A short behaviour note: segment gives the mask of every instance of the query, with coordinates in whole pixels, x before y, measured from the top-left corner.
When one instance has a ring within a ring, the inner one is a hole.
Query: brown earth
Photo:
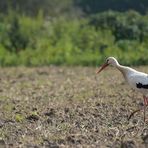
[[[52,147],[56,148],[61,147],[99,147],[103,148],[108,147],[119,148],[117,147],[127,148],[133,148],[138,147],[143,148],[148,147],[148,122],[143,123],[143,111],[137,113],[128,121],[127,119],[131,112],[139,108],[143,107],[142,95],[129,88],[119,72],[113,68],[109,68],[98,75],[95,74],[95,68],[79,67],[57,67],[49,66],[51,67],[35,68],[25,68],[21,67],[17,68],[1,68],[0,71],[0,147]],[[138,67],[139,70],[148,72],[147,67]],[[147,119],[148,117],[148,108],[147,110]]]

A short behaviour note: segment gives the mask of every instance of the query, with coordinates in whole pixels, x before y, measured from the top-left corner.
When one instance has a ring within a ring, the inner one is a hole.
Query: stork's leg
[[[148,97],[144,96],[143,95],[144,103],[144,109],[143,107],[144,115],[144,123],[145,121],[145,116],[146,106],[148,106]],[[143,109],[138,109],[136,110],[130,114],[130,117],[129,115],[128,120],[130,120],[133,115],[138,112],[142,110]]]
[[[146,117],[145,119],[146,112],[146,108],[148,105],[148,97],[144,96],[143,95],[144,99],[144,123],[145,121]]]
[[[143,97],[144,99],[144,123],[145,121],[145,114],[147,103],[147,99],[144,95]]]
[[[148,97],[145,97],[146,106],[148,106]]]

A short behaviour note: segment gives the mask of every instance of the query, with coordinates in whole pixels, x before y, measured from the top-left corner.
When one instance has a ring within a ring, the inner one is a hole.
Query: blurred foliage
[[[125,13],[121,13],[112,11],[106,11],[108,12],[101,13],[94,15],[90,18],[90,24],[95,26],[97,30],[97,28],[107,29],[111,29],[116,41],[123,39],[132,40],[138,40],[142,42],[147,35],[148,33],[148,27],[147,14],[146,16],[142,16],[137,12],[133,11],[129,11]]]
[[[0,3],[0,12],[5,14],[9,13],[9,11],[10,9],[15,11],[21,14],[25,15],[34,16],[38,15],[39,11],[42,11],[44,15],[44,16],[57,17],[61,15],[68,15],[73,14],[73,12],[77,13],[78,9],[79,8],[76,8],[74,4],[74,0],[61,0],[30,0],[1,0]]]
[[[9,28],[8,27],[5,33],[5,37],[3,38],[2,39],[2,46],[3,44],[5,48],[12,52],[13,50],[16,53],[23,49],[25,49],[27,45],[28,41],[27,37],[21,32],[20,27],[19,21],[18,18],[14,16],[15,17],[12,17],[10,21]]]
[[[109,56],[114,56],[121,60],[122,64],[135,65],[148,64],[148,59],[146,55],[148,54],[148,14],[146,14],[147,6],[148,3],[144,0],[143,1],[135,0],[133,3],[133,0],[111,0],[110,2],[97,0],[92,1],[76,0],[62,0],[64,1],[56,0],[53,1],[49,0],[43,0],[42,3],[38,0],[25,1],[21,0],[17,1],[1,0],[0,5],[0,54],[0,66],[15,66],[19,65],[34,66],[51,65],[49,64],[62,65],[86,65],[84,66],[92,65],[94,66],[99,64],[105,58]],[[138,10],[137,11],[131,10],[127,11],[130,5],[132,9]],[[111,10],[119,10],[115,8],[119,8],[120,12]],[[108,11],[104,11],[104,10],[112,9]]]
[[[135,10],[143,14],[147,12],[148,6],[148,1],[146,0],[100,0],[41,0],[1,0],[0,3],[0,12],[5,13],[5,14],[9,12],[10,9],[17,11],[22,14],[33,16],[36,16],[40,10],[42,10],[44,15],[47,16],[56,16],[56,17],[61,15],[74,15],[78,14],[79,15],[81,14],[79,10],[80,10],[87,14],[93,14],[109,10],[119,11],[123,12],[124,11],[131,10],[129,9]]]
[[[88,14],[92,14],[105,11],[107,10],[111,10],[123,12],[129,10],[135,10],[143,14],[147,12],[148,5],[148,1],[146,0],[102,0],[104,1],[100,0],[75,0],[75,1],[77,5],[78,6],[82,8],[82,10]]]

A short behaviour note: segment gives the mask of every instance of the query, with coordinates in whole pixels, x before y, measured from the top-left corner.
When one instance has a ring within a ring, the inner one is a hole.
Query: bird
[[[116,58],[112,57],[108,57],[105,62],[96,72],[97,74],[101,72],[104,69],[110,65],[114,67],[119,70],[122,74],[125,80],[131,87],[132,88],[136,90],[136,91],[141,93],[143,96],[144,105],[143,110],[144,115],[143,117],[144,123],[145,121],[146,108],[148,105],[148,74],[136,70],[127,66],[120,65]],[[135,111],[127,118],[129,119],[137,112],[141,110],[139,109]]]

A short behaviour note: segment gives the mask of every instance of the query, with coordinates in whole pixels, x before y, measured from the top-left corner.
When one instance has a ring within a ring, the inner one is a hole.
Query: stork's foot
[[[130,114],[129,118],[128,116],[128,122],[130,120],[133,115],[134,117],[134,114],[142,110],[143,109],[138,109],[136,110]]]
[[[145,119],[146,113],[146,108],[148,105],[148,97],[144,96],[143,97],[144,101],[144,105],[143,108],[135,110],[136,111],[132,112],[128,118],[128,122],[134,114],[142,110],[143,110],[144,115],[143,119],[145,123],[145,121],[146,117]]]
[[[134,117],[134,114],[140,111],[143,111],[144,113],[144,117],[143,118],[144,122],[148,123],[148,119],[145,118],[145,108],[140,108],[142,109],[138,109],[132,112],[128,117],[128,122],[132,117],[133,115]]]

